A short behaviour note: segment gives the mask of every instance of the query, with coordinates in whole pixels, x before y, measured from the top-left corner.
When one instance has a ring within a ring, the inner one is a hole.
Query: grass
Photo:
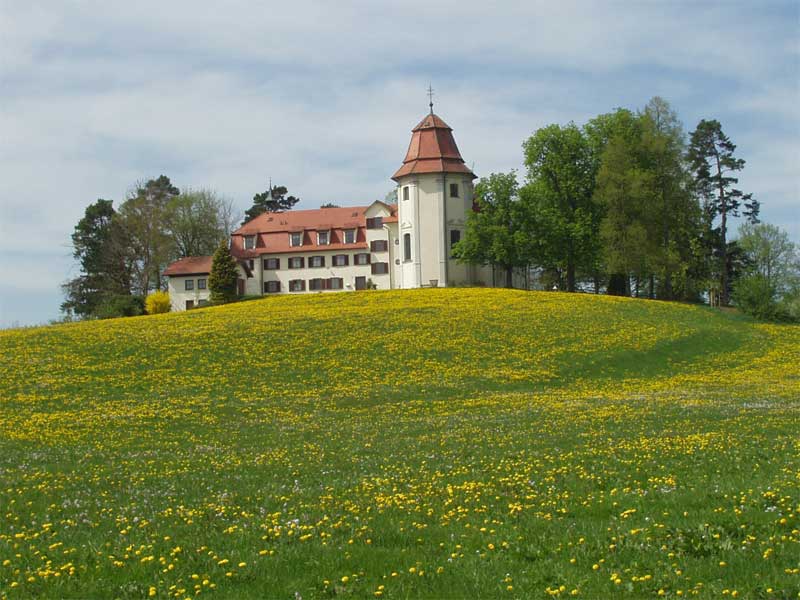
[[[0,332],[0,597],[118,598],[547,597],[686,597],[798,598],[800,589],[800,327],[761,324],[701,307],[583,295],[456,289],[278,297],[186,313]]]

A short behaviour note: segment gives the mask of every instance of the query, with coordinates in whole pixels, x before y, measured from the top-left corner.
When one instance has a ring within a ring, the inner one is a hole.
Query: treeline
[[[62,285],[65,299],[60,308],[67,318],[108,318],[143,314],[147,294],[165,290],[167,282],[162,274],[168,264],[181,257],[214,255],[236,227],[265,212],[279,212],[291,209],[300,199],[289,194],[286,186],[271,186],[265,191],[254,195],[252,206],[242,215],[236,210],[232,201],[209,189],[177,189],[166,175],[137,183],[119,208],[115,210],[112,200],[100,199],[86,208],[72,235],[73,255],[80,265],[80,274]],[[159,312],[169,308],[168,296],[162,295],[151,299]],[[232,272],[235,287],[235,265],[228,254],[224,287],[229,284]]]
[[[112,200],[99,199],[86,208],[83,218],[78,222],[72,235],[73,255],[80,265],[80,274],[63,285],[65,300],[60,309],[70,316],[103,318],[141,314],[144,308],[144,299],[149,292],[165,289],[165,281],[161,274],[168,263],[180,257],[212,254],[222,240],[226,239],[238,220],[232,202],[207,189],[186,189],[182,191],[173,185],[168,177],[162,176],[137,184],[117,211]]]
[[[639,112],[621,109],[592,118],[584,125],[550,125],[535,132],[523,145],[526,180],[520,184],[516,172],[490,174],[476,185],[476,209],[468,218],[465,235],[454,251],[464,261],[491,265],[504,274],[506,286],[512,286],[515,273],[537,271],[541,288],[600,293],[727,305],[747,280],[750,286],[755,272],[754,257],[740,241],[730,239],[731,218],[742,216],[749,227],[742,234],[762,237],[766,230],[758,225],[759,201],[737,188],[736,173],[742,170],[746,161],[735,156],[736,148],[716,120],[702,120],[688,138],[678,117],[665,100],[655,97]],[[794,284],[772,281],[762,294],[770,297],[774,314],[780,304],[790,305]]]

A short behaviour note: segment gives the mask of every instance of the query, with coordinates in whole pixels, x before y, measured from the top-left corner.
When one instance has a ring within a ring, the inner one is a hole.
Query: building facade
[[[452,248],[464,234],[467,215],[473,206],[473,181],[476,177],[466,165],[457,147],[450,127],[431,111],[414,129],[404,161],[392,177],[397,186],[396,205],[377,201],[367,206],[302,210],[262,214],[231,233],[230,249],[239,265],[238,294],[255,295],[473,285],[492,285],[491,268],[462,264],[452,257]],[[183,310],[208,303],[207,281],[212,257],[188,257],[175,262],[166,269],[173,310]]]

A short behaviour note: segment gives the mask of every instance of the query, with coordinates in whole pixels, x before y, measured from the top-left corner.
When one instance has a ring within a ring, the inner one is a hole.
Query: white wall
[[[210,297],[210,293],[208,289],[208,275],[188,275],[186,276],[172,276],[168,277],[168,290],[172,311],[181,311],[186,310],[186,301],[193,301],[196,308],[201,301],[209,301]],[[190,291],[185,290],[185,280],[193,280],[194,284],[194,289]],[[206,282],[206,290],[199,290],[197,286],[198,279],[204,279]]]

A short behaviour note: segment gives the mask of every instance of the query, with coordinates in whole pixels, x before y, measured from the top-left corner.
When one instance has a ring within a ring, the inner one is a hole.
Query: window
[[[197,280],[197,289],[200,290],[205,290],[207,287],[206,283],[207,279],[202,278]]]
[[[382,221],[383,217],[379,215],[378,217],[368,218],[366,220],[366,225],[367,229],[381,229],[383,225]]]
[[[344,243],[351,244],[355,243],[356,239],[356,229],[349,229],[344,231]]]
[[[339,290],[343,289],[343,278],[328,278],[328,289],[335,290]]]
[[[290,245],[293,247],[302,246],[302,232],[294,232],[290,234]]]
[[[309,279],[309,290],[314,291],[320,291],[325,289],[325,280],[320,278]]]
[[[276,258],[269,258],[263,260],[263,266],[264,270],[276,270],[280,269],[280,259]]]
[[[281,285],[280,281],[268,281],[264,283],[264,289],[265,293],[279,293]]]
[[[190,279],[186,279],[185,282],[185,291],[190,291],[194,289],[194,280]]]
[[[354,255],[354,265],[366,265],[370,263],[370,255],[367,253],[360,253]]]
[[[452,254],[454,246],[460,241],[461,237],[461,231],[454,229],[450,231],[450,249]]]
[[[402,189],[402,196],[403,200],[409,200],[410,196],[409,190],[409,186],[404,186]]]
[[[450,186],[450,197],[454,198],[458,198],[459,196],[459,185],[456,183],[451,183]]]
[[[304,257],[292,257],[288,259],[288,268],[293,269],[304,268]]]
[[[325,256],[310,256],[309,259],[309,267],[314,268],[325,267]]]
[[[332,262],[333,266],[347,266],[349,261],[348,255],[333,255]]]
[[[371,252],[384,252],[388,251],[388,240],[373,240],[370,244],[370,248]]]
[[[318,245],[328,245],[330,242],[330,238],[329,231],[320,231],[317,235],[317,241]]]
[[[372,274],[379,275],[388,273],[388,263],[372,263]]]
[[[403,237],[404,245],[404,256],[403,254],[404,261],[411,261],[411,237],[410,233],[406,233]]]
[[[252,235],[254,236],[245,236],[244,239],[244,248],[247,249],[254,249],[256,246],[256,236]]]
[[[305,291],[305,280],[299,279],[294,280],[289,280],[289,292],[298,292]]]

